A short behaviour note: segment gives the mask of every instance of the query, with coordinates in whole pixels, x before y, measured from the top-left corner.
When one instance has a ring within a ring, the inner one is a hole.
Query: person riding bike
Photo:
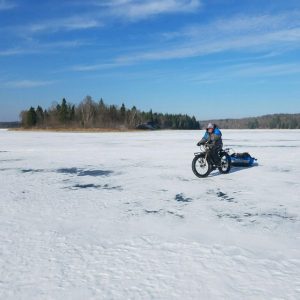
[[[221,159],[219,155],[219,151],[222,150],[223,145],[222,138],[222,134],[220,130],[215,124],[209,123],[206,129],[206,132],[201,141],[197,143],[197,147],[198,146],[206,144],[209,146],[210,150],[209,149],[209,154],[211,157],[216,166],[219,167],[221,164]]]

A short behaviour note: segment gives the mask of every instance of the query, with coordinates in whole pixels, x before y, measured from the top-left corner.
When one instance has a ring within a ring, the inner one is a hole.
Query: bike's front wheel
[[[192,168],[193,172],[196,176],[200,178],[204,178],[208,176],[211,172],[212,170],[212,166],[210,162],[208,162],[205,156],[206,155],[199,155],[195,156],[192,162]]]

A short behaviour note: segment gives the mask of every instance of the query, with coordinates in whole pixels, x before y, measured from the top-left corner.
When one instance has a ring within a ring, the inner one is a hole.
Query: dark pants
[[[216,165],[220,165],[221,161],[221,159],[219,155],[219,151],[223,148],[222,147],[221,145],[214,145],[213,147],[212,145],[209,151],[209,154],[211,158]]]

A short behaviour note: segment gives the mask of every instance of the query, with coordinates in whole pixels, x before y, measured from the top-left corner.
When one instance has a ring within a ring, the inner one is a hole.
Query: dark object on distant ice
[[[76,168],[62,168],[57,170],[58,173],[69,174],[76,174],[78,173],[78,169]]]
[[[90,184],[77,184],[73,186],[75,187],[74,188],[88,189],[89,188],[97,188],[101,187],[100,185]]]
[[[80,176],[91,176],[95,177],[100,176],[108,176],[114,172],[110,170],[87,170],[79,169],[74,167],[72,168],[62,168],[57,170],[58,173],[67,174],[72,174]]]
[[[187,198],[183,195],[185,194],[180,193],[182,194],[178,194],[175,196],[175,200],[179,202],[191,202],[192,200],[191,198]]]
[[[50,172],[56,172],[62,174],[67,174],[81,176],[89,176],[96,177],[101,176],[103,177],[108,176],[114,172],[110,170],[87,170],[81,169],[74,167],[70,168],[62,168],[55,170],[32,169],[22,169],[21,172],[24,173],[31,173]],[[103,188],[107,188],[105,185]],[[118,188],[120,187],[115,187]]]
[[[243,153],[235,153],[231,154],[231,160],[232,166],[243,167],[249,167],[253,166],[253,165],[257,160],[256,158],[252,157],[249,153],[245,152]]]
[[[113,171],[107,170],[83,170],[78,173],[78,176],[107,176],[114,172]]]
[[[45,171],[41,169],[22,169],[22,171],[21,169],[22,173],[39,173]]]
[[[157,125],[153,122],[146,122],[148,123],[143,123],[138,125],[136,128],[136,129],[147,130],[154,130],[159,129]]]
[[[161,211],[159,210],[146,210],[144,211],[148,214],[157,214]]]
[[[94,189],[111,190],[122,190],[122,187],[120,186],[110,186],[107,184],[103,185],[89,184],[76,184],[70,189],[74,188],[75,189],[89,189],[93,188]]]

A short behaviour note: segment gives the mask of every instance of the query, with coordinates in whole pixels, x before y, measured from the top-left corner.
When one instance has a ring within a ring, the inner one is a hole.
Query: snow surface
[[[248,151],[258,159],[258,166],[246,169],[234,168],[230,174],[224,176],[215,171],[208,179],[197,179],[190,168],[193,155],[198,149],[195,145],[202,135],[200,131],[174,131],[115,133],[67,133],[17,132],[0,130],[0,299],[7,299],[300,299],[300,131],[224,131],[225,145],[240,152]]]

